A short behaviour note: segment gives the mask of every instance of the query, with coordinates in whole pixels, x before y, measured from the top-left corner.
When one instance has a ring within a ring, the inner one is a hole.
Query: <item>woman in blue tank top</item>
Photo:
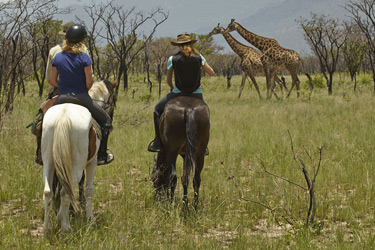
[[[50,80],[50,84],[58,88],[59,94],[54,104],[55,105],[65,103],[72,103],[84,106],[88,109],[93,117],[99,124],[102,130],[102,137],[98,153],[98,165],[108,164],[113,161],[114,158],[112,154],[107,154],[107,143],[109,134],[112,128],[112,121],[109,115],[95,102],[91,98],[88,93],[88,90],[92,87],[93,81],[91,66],[92,62],[88,55],[84,51],[84,46],[83,41],[87,36],[86,28],[81,25],[74,24],[67,29],[61,52],[56,55],[52,63],[51,75]],[[59,77],[59,81],[57,81],[58,75]]]

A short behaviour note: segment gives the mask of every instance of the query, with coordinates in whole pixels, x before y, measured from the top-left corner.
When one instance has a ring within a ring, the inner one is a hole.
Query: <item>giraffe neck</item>
[[[234,37],[230,35],[229,32],[222,32],[222,34],[227,42],[234,52],[242,58],[244,56],[245,52],[248,47],[242,44],[233,38]]]
[[[240,24],[236,23],[236,29],[239,34],[247,41],[257,48],[261,51],[264,51],[268,49],[269,47],[268,45],[273,39],[268,38],[257,35],[247,30],[243,27]]]

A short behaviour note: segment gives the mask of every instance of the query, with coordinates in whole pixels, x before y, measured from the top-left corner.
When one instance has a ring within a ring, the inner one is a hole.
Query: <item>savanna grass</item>
[[[280,99],[259,99],[254,88],[247,83],[240,99],[237,98],[240,80],[237,76],[232,79],[232,88],[226,89],[226,79],[219,77],[203,78],[204,97],[211,110],[210,154],[206,159],[203,171],[199,205],[197,210],[191,207],[186,211],[182,203],[182,188],[179,180],[174,203],[155,201],[150,175],[154,163],[153,154],[146,151],[148,143],[154,137],[152,117],[153,107],[159,99],[156,85],[151,96],[145,83],[138,77],[130,77],[128,92],[120,91],[114,119],[115,129],[109,138],[109,147],[114,151],[115,161],[109,165],[98,167],[95,177],[95,194],[94,199],[95,225],[86,222],[82,213],[71,217],[71,234],[61,234],[56,224],[52,235],[48,240],[42,237],[43,206],[42,195],[43,186],[42,167],[34,164],[35,138],[25,126],[32,121],[39,105],[43,99],[37,97],[36,83],[28,83],[25,97],[18,96],[13,112],[7,116],[0,133],[0,198],[1,206],[0,229],[0,249],[57,249],[61,248],[72,249],[221,249],[227,247],[238,249],[292,248],[297,249],[316,248],[337,249],[374,249],[374,178],[375,101],[371,85],[359,84],[355,93],[348,76],[342,75],[335,79],[333,96],[329,96],[325,88],[315,89],[311,96],[305,78],[301,76],[302,88],[299,99],[294,89],[289,99],[277,89]],[[307,211],[308,197],[304,190],[262,172],[264,167],[269,171],[306,187],[303,175],[293,158],[293,153],[305,162],[311,176],[320,159],[317,148],[323,146],[321,168],[315,183],[317,206],[316,222],[308,227],[304,226]],[[283,219],[262,206],[240,198],[250,199],[264,203],[282,212],[288,211],[297,220],[293,228],[287,225]],[[265,98],[265,79],[258,78],[262,94]],[[192,180],[188,192],[189,200],[193,198]],[[179,158],[177,173],[180,178],[182,162]],[[167,86],[162,85],[162,95],[166,94]],[[288,87],[291,81],[287,76]]]

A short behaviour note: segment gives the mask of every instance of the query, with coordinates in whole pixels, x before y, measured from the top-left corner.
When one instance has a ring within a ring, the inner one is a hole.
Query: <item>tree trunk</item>
[[[331,95],[332,95],[333,92],[332,89],[333,73],[332,75],[330,72],[329,77],[328,90],[328,94]]]
[[[127,69],[125,69],[124,74],[124,91],[126,92],[128,89],[128,74]]]
[[[227,88],[228,90],[231,86],[231,83],[232,73],[230,68],[228,68],[226,73],[227,83]]]

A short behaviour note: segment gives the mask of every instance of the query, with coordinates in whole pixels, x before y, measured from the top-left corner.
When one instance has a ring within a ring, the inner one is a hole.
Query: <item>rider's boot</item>
[[[162,149],[162,145],[159,128],[160,119],[159,115],[155,112],[154,113],[154,123],[155,135],[155,139],[152,141],[150,143],[148,147],[148,151],[153,152],[160,152]]]
[[[109,153],[108,155],[107,150],[107,146],[108,138],[110,130],[110,127],[105,127],[103,128],[102,129],[102,137],[99,148],[98,153],[97,164],[99,165],[103,165],[108,164],[114,160],[114,158],[113,154]]]

